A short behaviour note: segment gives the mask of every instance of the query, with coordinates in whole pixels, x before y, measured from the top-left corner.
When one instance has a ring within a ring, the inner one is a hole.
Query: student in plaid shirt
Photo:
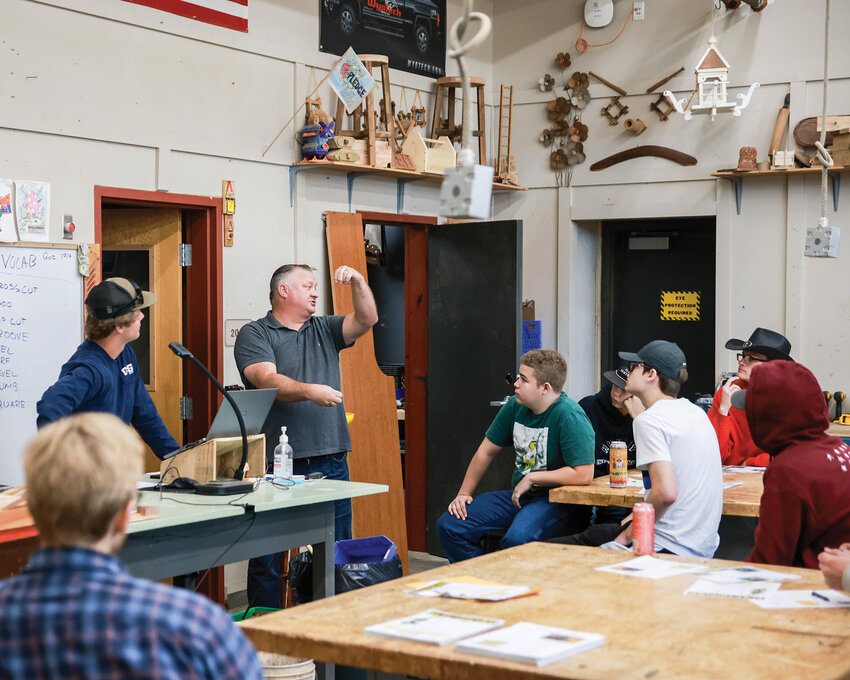
[[[25,456],[28,506],[39,531],[41,546],[21,575],[0,583],[0,678],[15,680],[123,680],[128,678],[199,680],[262,680],[263,674],[254,648],[221,608],[199,595],[131,576],[115,555],[124,541],[136,494],[136,483],[142,472],[143,444],[137,435],[112,414],[86,413],[64,418],[42,429],[29,444]]]

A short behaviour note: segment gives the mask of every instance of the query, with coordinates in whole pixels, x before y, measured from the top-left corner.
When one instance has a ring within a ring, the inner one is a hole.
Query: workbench
[[[636,502],[644,502],[644,493],[642,488],[633,486],[621,487],[611,487],[608,475],[593,479],[589,485],[579,486],[564,486],[550,489],[549,498],[551,502],[601,506],[633,507]],[[724,490],[723,514],[748,517],[758,517],[760,501],[763,490],[763,474],[755,473],[739,473],[728,471],[724,467],[723,482],[740,482],[740,486],[735,486]],[[630,471],[630,478],[640,479],[641,474]]]
[[[594,567],[625,562],[634,556],[628,552],[538,542],[513,548],[252,619],[238,624],[260,650],[422,678],[524,680],[546,678],[593,680],[664,680],[675,678],[714,680],[722,677],[773,680],[777,678],[822,679],[850,678],[850,609],[765,610],[744,599],[682,594],[696,580],[694,575],[680,575],[656,581],[596,571]],[[501,618],[509,625],[523,620],[606,635],[603,646],[540,668],[515,662],[457,652],[451,644],[441,647],[416,642],[364,635],[364,627],[431,608]],[[489,603],[443,598],[438,601],[404,594],[416,583],[469,575],[502,583],[540,588],[539,594],[503,602]],[[784,589],[821,589],[826,587],[819,571],[781,567],[768,567],[802,576],[800,580],[782,584]],[[702,563],[718,569],[741,563],[657,554],[658,559]]]

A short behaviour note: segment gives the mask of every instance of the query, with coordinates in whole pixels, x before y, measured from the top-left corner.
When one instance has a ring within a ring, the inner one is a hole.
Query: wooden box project
[[[167,478],[163,478],[163,483],[169,483],[178,477],[187,477],[203,483],[219,478],[233,478],[234,473],[240,462],[242,450],[242,437],[231,437],[210,440],[173,458],[162,461],[160,469],[161,475],[170,466]],[[265,434],[248,435],[248,451],[246,473],[252,476],[263,476],[266,469]]]
[[[450,139],[446,136],[441,136],[436,140],[422,137],[418,129],[414,128],[408,135],[402,146],[402,152],[410,156],[418,172],[429,172],[442,173],[446,167],[456,167],[456,153]]]
[[[391,167],[392,163],[392,152],[390,148],[390,141],[379,139],[374,141],[376,158],[375,165],[369,167],[386,168]],[[355,139],[352,145],[348,147],[359,153],[360,159],[352,165],[368,165],[369,154],[368,149],[368,139]]]

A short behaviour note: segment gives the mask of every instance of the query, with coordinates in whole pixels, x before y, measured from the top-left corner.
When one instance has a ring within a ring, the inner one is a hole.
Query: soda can
[[[609,449],[610,460],[609,461],[609,481],[611,487],[626,487],[628,483],[628,472],[627,467],[628,463],[627,450],[628,450],[625,441],[615,440],[610,442]]]
[[[633,519],[632,523],[633,533],[633,552],[638,555],[649,555],[654,553],[654,507],[648,503],[636,503],[633,509]]]

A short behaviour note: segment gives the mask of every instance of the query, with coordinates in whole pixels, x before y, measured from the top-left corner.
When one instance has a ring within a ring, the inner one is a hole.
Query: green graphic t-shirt
[[[555,470],[565,466],[575,467],[581,465],[594,463],[595,435],[589,420],[579,405],[562,392],[558,399],[543,413],[536,414],[526,407],[517,403],[515,395],[502,407],[486,433],[487,439],[498,446],[513,446],[516,455],[514,472],[512,476],[512,487],[516,486],[526,473],[541,470]]]

